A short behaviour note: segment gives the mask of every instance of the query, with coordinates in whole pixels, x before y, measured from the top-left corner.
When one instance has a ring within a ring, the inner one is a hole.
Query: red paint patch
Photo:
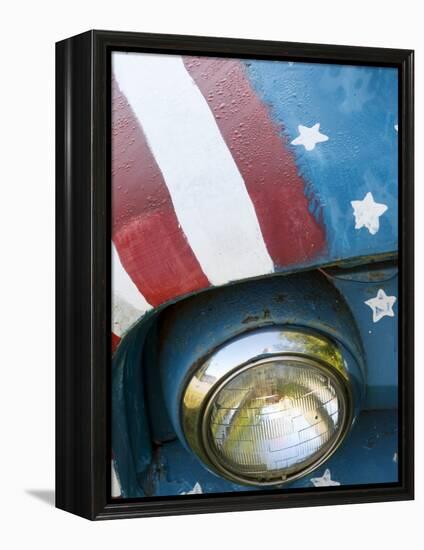
[[[121,340],[121,338],[114,333],[112,332],[111,342],[111,346],[112,354],[114,353]]]
[[[251,88],[243,66],[239,61],[226,59],[186,57],[183,62],[209,104],[219,128],[237,164],[255,208],[266,245],[275,264],[280,267],[307,262],[325,249],[325,231],[309,211],[309,204],[304,192],[304,183],[298,172],[293,155],[286,146],[266,107]]]
[[[206,288],[210,285],[182,231],[179,226],[168,190],[160,170],[149,148],[142,130],[125,97],[118,88],[117,83],[113,81],[112,116],[112,224],[113,240],[118,250],[122,264],[140,291],[152,306],[157,306],[175,297]]]

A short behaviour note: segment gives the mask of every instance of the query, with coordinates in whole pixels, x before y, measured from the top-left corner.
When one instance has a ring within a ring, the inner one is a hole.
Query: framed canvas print
[[[94,519],[411,499],[413,492],[413,52],[400,50],[97,31],[91,31],[57,43],[57,507]]]

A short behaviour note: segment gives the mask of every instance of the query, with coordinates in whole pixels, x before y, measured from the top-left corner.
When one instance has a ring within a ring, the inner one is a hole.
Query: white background
[[[424,201],[423,180],[423,54],[423,15],[419,13],[420,1],[404,0],[378,2],[370,0],[332,1],[323,0],[238,2],[227,0],[168,1],[150,0],[100,0],[34,1],[18,2],[2,2],[0,42],[1,70],[0,102],[1,176],[0,222],[1,226],[0,315],[2,344],[0,389],[1,449],[0,455],[1,511],[0,545],[4,548],[126,548],[130,547],[179,548],[321,548],[325,547],[383,549],[418,547],[423,539],[423,399],[418,399],[416,411],[417,450],[416,456],[417,498],[415,502],[392,503],[101,522],[92,523],[57,510],[48,504],[54,481],[54,42],[92,28],[114,30],[142,31],[405,48],[416,49],[416,139],[417,268],[422,268],[421,240],[424,236],[424,217],[420,211]],[[417,388],[423,388],[422,357],[419,346],[422,339],[423,276],[417,276]]]

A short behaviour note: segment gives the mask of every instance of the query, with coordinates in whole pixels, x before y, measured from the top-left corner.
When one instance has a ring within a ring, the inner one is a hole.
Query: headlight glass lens
[[[263,483],[281,481],[293,476],[319,461],[337,443],[344,425],[346,413],[346,404],[342,385],[337,377],[317,363],[289,357],[260,362],[238,372],[220,387],[209,402],[204,421],[204,437],[210,458],[217,467],[242,480]]]
[[[339,447],[348,433],[353,421],[357,399],[356,388],[353,384],[348,365],[338,344],[320,334],[288,328],[268,327],[245,333],[227,342],[205,358],[202,364],[191,371],[181,404],[182,426],[187,444],[210,470],[231,481],[241,484],[259,486],[278,486],[306,475],[324,463]]]

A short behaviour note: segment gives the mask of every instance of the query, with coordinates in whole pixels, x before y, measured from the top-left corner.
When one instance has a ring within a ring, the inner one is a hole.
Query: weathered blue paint
[[[151,434],[151,438],[154,443],[159,443],[171,440],[176,437],[174,430],[167,413],[162,388],[160,373],[158,366],[158,331],[157,323],[153,323],[145,343],[143,351],[143,373],[145,381],[145,390],[144,397],[145,399]]]
[[[398,448],[397,411],[389,410],[363,412],[345,443],[326,463],[307,476],[284,486],[281,490],[286,491],[297,488],[310,488],[316,491],[310,479],[314,477],[321,477],[326,469],[330,470],[332,480],[339,482],[342,486],[381,483],[394,483],[398,481],[398,473],[397,452]],[[254,488],[238,485],[227,481],[208,471],[196,457],[177,440],[158,447],[156,456],[149,469],[139,478],[147,494],[158,496],[175,495],[189,492],[198,482],[204,493],[241,492],[256,490]]]
[[[398,297],[398,281],[397,270],[390,266],[382,268],[378,267],[360,271],[355,273],[355,280],[347,279],[345,275],[332,273],[332,282],[343,295],[353,314],[359,329],[364,349],[367,368],[367,381],[364,408],[398,408],[398,305],[397,300],[394,306],[395,317],[385,317],[374,323],[372,317],[372,311],[364,302],[369,299],[375,297],[379,289],[383,289],[387,295]],[[364,273],[372,274],[368,281],[364,280]]]
[[[310,127],[320,122],[320,131],[329,138],[327,142],[319,143],[309,152],[301,145],[290,145],[294,153],[299,171],[307,183],[312,210],[318,218],[323,219],[326,228],[328,253],[322,260],[350,258],[387,253],[397,251],[398,220],[397,209],[398,183],[398,134],[395,128],[398,121],[398,76],[396,68],[386,68],[299,63],[276,63],[272,61],[248,60],[245,64],[249,78],[257,93],[269,108],[272,116],[289,144],[299,135],[298,125]],[[386,204],[389,209],[380,217],[380,229],[374,236],[364,227],[356,231],[351,201],[363,199],[370,191],[376,202]]]
[[[359,404],[362,397],[363,381],[354,376],[358,369],[356,363],[360,365],[359,371],[366,368],[361,364],[363,353],[355,322],[343,298],[327,278],[319,272],[310,272],[248,282],[234,286],[229,286],[204,293],[174,306],[167,311],[160,338],[161,342],[160,360],[164,395],[170,417],[178,437],[184,442],[180,421],[180,409],[182,394],[189,371],[193,365],[199,364],[218,346],[246,331],[270,325],[286,325],[318,331],[339,342],[344,350],[345,359],[353,377],[354,388]]]
[[[129,332],[115,353],[112,364],[112,429],[113,455],[118,477],[124,497],[136,497],[144,494],[137,480],[137,475],[148,467],[152,460],[152,441],[144,393],[143,358],[143,347],[145,339],[153,320],[154,316],[148,316],[130,332]]]
[[[321,469],[330,468],[333,479],[345,484],[388,482],[397,480],[397,464],[392,459],[396,451],[397,393],[397,304],[395,304],[395,317],[386,317],[373,324],[371,309],[363,302],[377,294],[380,287],[389,295],[397,295],[397,275],[395,265],[388,265],[347,270],[328,269],[325,273],[313,272],[274,277],[230,286],[207,292],[176,305],[167,310],[157,333],[157,311],[142,320],[121,342],[113,362],[112,405],[113,449],[123,496],[134,497],[150,494],[177,494],[191,490],[196,481],[200,481],[205,492],[252,490],[225,481],[208,472],[184,445],[184,437],[179,427],[179,405],[187,369],[211,350],[225,341],[249,329],[278,324],[285,324],[317,330],[337,340],[351,369],[355,361],[365,357],[364,365],[366,392],[363,409],[369,409],[369,414],[361,413],[360,428],[356,427],[342,447]],[[158,377],[156,349],[162,349],[162,362],[170,367],[163,370],[160,381]],[[308,487],[308,477],[293,483],[291,487]],[[166,443],[174,434],[172,423],[179,439]],[[388,428],[380,428],[380,419],[384,423],[388,422]],[[163,402],[167,403],[169,418]]]
[[[326,467],[330,469],[332,479],[339,481],[343,485],[354,485],[380,483],[394,483],[398,481],[398,410],[373,410],[363,412],[348,438],[339,451],[322,466],[310,477],[321,476]],[[308,486],[308,478],[304,478],[299,485],[292,484],[295,487]]]

